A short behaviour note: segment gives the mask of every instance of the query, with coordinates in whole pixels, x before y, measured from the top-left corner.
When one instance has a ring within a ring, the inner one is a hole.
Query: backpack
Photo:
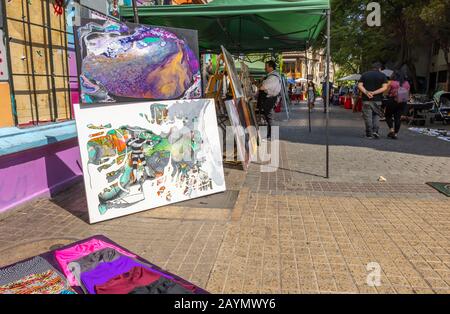
[[[403,85],[399,87],[397,94],[395,98],[396,102],[399,103],[404,103],[409,101],[410,97],[410,93],[408,89],[403,87]]]

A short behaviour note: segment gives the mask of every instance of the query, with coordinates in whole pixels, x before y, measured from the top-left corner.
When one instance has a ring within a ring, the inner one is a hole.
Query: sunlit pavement
[[[216,293],[450,293],[450,200],[426,185],[428,181],[450,181],[450,144],[432,137],[412,133],[404,126],[397,141],[386,139],[387,127],[383,124],[381,140],[365,140],[361,114],[333,107],[330,113],[330,179],[325,179],[325,123],[323,109],[319,105],[312,113],[312,134],[308,128],[308,113],[303,104],[291,109],[291,118],[288,122],[284,113],[275,114],[276,124],[280,126],[280,161],[274,172],[261,173],[260,164],[253,164],[247,174],[231,166],[225,168],[228,189],[239,193],[234,206],[221,208],[214,197],[198,206],[178,204],[94,225],[88,225],[84,189],[81,183],[51,199],[36,200],[0,216],[0,264],[5,265],[43,252],[53,247],[97,234],[103,234],[154,263]],[[380,176],[386,178],[386,183],[377,182]],[[444,127],[438,123],[433,128]]]

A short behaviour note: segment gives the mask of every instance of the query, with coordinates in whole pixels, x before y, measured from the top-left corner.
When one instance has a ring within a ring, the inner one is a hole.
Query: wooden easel
[[[209,79],[206,90],[205,95],[208,98],[212,98],[215,100],[218,123],[225,133],[227,124],[228,123],[232,124],[226,110],[225,105],[222,99],[223,93],[223,87],[225,76],[224,74],[220,73],[220,64],[223,63],[224,69],[227,73],[231,73],[226,62],[223,54],[220,54],[216,61],[218,65],[213,75]],[[248,110],[252,110],[247,103],[246,97],[240,99],[242,107],[241,107],[245,122],[247,126],[252,126],[252,121],[251,114]],[[230,78],[230,85],[229,87],[232,93],[233,99],[237,99],[236,94],[236,90],[232,80]],[[226,162],[233,165],[240,165],[244,168],[241,161]],[[235,145],[234,159],[237,159],[237,148]],[[254,145],[258,143],[248,143],[255,149]],[[254,120],[255,128],[257,128],[257,124]],[[258,139],[258,135],[252,134]],[[251,156],[245,156],[249,158]]]

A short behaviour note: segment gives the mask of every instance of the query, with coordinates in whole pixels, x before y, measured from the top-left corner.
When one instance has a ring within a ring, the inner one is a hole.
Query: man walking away
[[[372,70],[367,72],[362,75],[359,81],[358,87],[362,94],[363,102],[363,117],[365,122],[366,132],[366,138],[370,139],[374,138],[379,140],[379,125],[381,112],[381,108],[383,96],[382,94],[388,89],[388,82],[385,74],[381,72],[382,65],[378,62],[373,64]]]
[[[271,124],[272,120],[271,113],[275,106],[279,95],[281,91],[281,76],[275,71],[276,67],[276,63],[271,60],[265,63],[265,69],[268,74],[261,86],[258,101],[258,105],[260,109],[267,124],[268,131],[267,132],[267,140],[271,140]]]

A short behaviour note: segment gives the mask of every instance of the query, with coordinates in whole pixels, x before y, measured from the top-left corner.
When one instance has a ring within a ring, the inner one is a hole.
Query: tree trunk
[[[417,77],[416,68],[414,62],[410,61],[409,61],[407,65],[408,66],[408,70],[411,75],[411,78],[412,80],[415,93],[418,93],[419,86]]]

